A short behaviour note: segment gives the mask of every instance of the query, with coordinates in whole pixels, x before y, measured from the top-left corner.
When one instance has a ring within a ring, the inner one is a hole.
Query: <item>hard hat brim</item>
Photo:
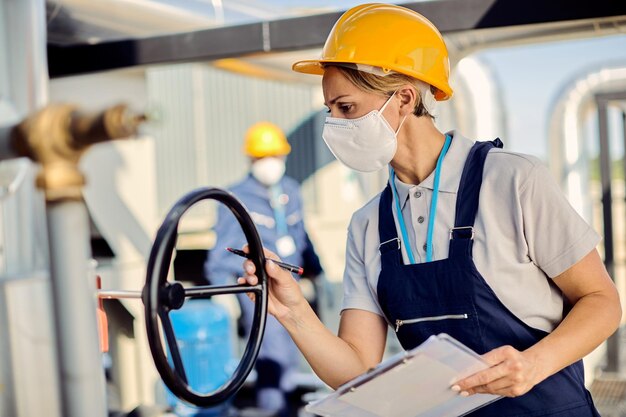
[[[292,70],[296,72],[315,75],[323,75],[324,71],[323,64],[332,64],[334,63],[339,64],[346,63],[346,60],[319,59],[317,60],[304,60],[295,62],[292,66]],[[435,97],[436,101],[445,101],[452,97],[452,90],[445,91],[435,85],[436,90]],[[397,72],[405,74],[432,85],[436,84],[423,75],[411,74],[407,74],[400,67]],[[362,64],[384,68],[384,66],[374,62],[359,62]],[[397,69],[391,67],[385,69],[393,71]]]
[[[296,62],[292,65],[292,70],[296,72],[308,74],[319,75],[324,75],[324,70],[321,63],[330,62],[327,60],[303,60]]]

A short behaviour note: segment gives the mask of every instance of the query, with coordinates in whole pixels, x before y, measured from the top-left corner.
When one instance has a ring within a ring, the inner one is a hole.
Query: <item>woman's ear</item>
[[[419,94],[414,86],[408,84],[398,89],[396,94],[400,100],[400,105],[399,107],[401,115],[404,116],[412,114],[418,99],[419,101],[418,94]]]

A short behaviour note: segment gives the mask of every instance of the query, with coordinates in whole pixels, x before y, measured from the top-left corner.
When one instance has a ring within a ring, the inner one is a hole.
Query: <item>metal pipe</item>
[[[41,164],[42,169],[37,178],[38,186],[45,191],[47,200],[46,215],[48,225],[53,314],[56,330],[57,355],[59,359],[58,382],[47,389],[61,392],[63,417],[105,417],[107,413],[104,377],[99,349],[96,321],[95,280],[89,280],[87,262],[89,258],[88,217],[81,199],[82,176],[78,169],[79,158],[88,146],[112,131],[108,128],[127,124],[122,109],[114,110],[104,117],[91,123],[73,115],[70,108],[60,106],[40,113],[15,128],[3,125],[0,134],[0,159],[14,158],[19,155],[27,156]],[[2,89],[15,109],[18,119],[43,107],[48,102],[45,4],[43,0],[9,0],[1,3],[0,26],[8,36],[6,44],[0,44],[0,61],[11,82],[1,84]],[[38,397],[46,402],[46,411],[52,416],[58,415],[55,404],[46,400],[45,394]],[[125,131],[114,130],[112,137],[127,136]]]
[[[622,131],[623,137],[623,144],[622,169],[622,173],[625,187],[624,196],[625,202],[626,200],[626,111],[622,112],[623,133]],[[625,241],[626,243],[626,238]]]
[[[101,299],[141,299],[142,295],[141,291],[119,290],[100,290],[97,295]]]
[[[610,276],[614,277],[614,254],[613,231],[612,201],[611,166],[608,131],[608,117],[607,108],[608,104],[605,100],[597,99],[598,117],[600,158],[601,190],[601,195],[603,219],[604,239],[603,237],[605,252],[604,257],[605,265]]]
[[[474,138],[483,138],[508,137],[507,130],[506,116],[503,110],[505,107],[501,84],[492,67],[485,61],[473,56],[464,56],[453,69],[453,76],[458,94],[453,102],[455,121],[449,120],[447,125],[442,125],[441,114],[437,124],[444,130],[456,128]],[[511,143],[505,141],[506,146],[511,148]]]
[[[40,329],[41,333],[19,331],[18,322],[0,319],[0,336],[3,340],[0,351],[0,415],[6,417],[26,417],[31,415],[62,416],[59,373],[56,348],[54,323],[47,310],[51,303],[50,280],[41,270],[47,267],[47,241],[44,237],[44,214],[42,204],[31,183],[20,186],[15,195],[6,195],[13,190],[4,190],[0,220],[2,239],[10,244],[1,256],[3,262],[0,268],[0,302],[6,315],[11,304],[9,297],[11,284],[3,278],[14,277],[15,287],[29,292],[33,300],[37,300],[39,309],[28,305],[20,309],[20,322],[36,321],[37,325],[29,330]],[[0,159],[16,158],[17,154],[10,146],[9,126],[45,105],[48,100],[48,80],[46,44],[46,6],[44,0],[0,0],[0,104],[3,108],[0,117]],[[13,165],[24,173],[31,170]],[[30,173],[23,180],[32,181]],[[32,352],[42,353],[33,357]],[[11,165],[19,163],[19,161],[11,161]]]
[[[626,86],[626,61],[620,65],[608,68],[604,65],[588,72],[578,75],[565,83],[551,106],[549,129],[550,153],[550,166],[552,170],[574,208],[590,223],[592,219],[592,201],[589,197],[588,192],[589,173],[588,158],[589,153],[585,136],[584,124],[589,114],[588,109],[593,109],[595,95],[607,91],[623,90]]]
[[[251,293],[252,292],[257,294],[262,291],[262,287],[260,284],[255,286],[243,286],[239,285],[219,286],[220,287],[212,286],[198,286],[189,288],[185,288],[185,297],[198,297],[215,295],[226,294]]]
[[[7,46],[8,77],[9,101],[15,107],[18,117],[24,117],[35,110],[44,106],[48,101],[48,65],[46,49],[47,42],[45,1],[41,0],[26,0],[20,1],[10,0],[4,2],[6,20],[1,25],[7,36]]]
[[[86,208],[82,200],[82,189],[85,179],[79,167],[80,156],[94,143],[132,136],[143,118],[129,113],[123,105],[111,107],[99,115],[93,117],[82,115],[71,105],[50,105],[24,120],[10,131],[10,146],[20,155],[29,157],[42,165],[36,180],[37,186],[44,191],[46,199],[46,214],[49,242],[51,280],[60,374],[59,379],[64,417],[105,417],[107,413],[104,373],[98,344],[95,277],[88,276],[88,261],[91,257],[89,246],[89,222]]]
[[[19,155],[11,145],[10,137],[11,137],[12,126],[2,126],[0,129],[0,161],[2,160],[11,159],[19,157]]]
[[[225,286],[197,286],[185,288],[185,297],[197,297],[227,294],[250,293],[259,293],[262,289],[260,285],[253,286],[231,285]],[[97,293],[98,298],[103,299],[142,299],[142,291],[124,290],[99,290]]]
[[[611,151],[609,141],[609,132],[608,107],[613,101],[626,99],[626,90],[624,91],[615,91],[607,93],[598,93],[595,97],[598,113],[599,140],[600,146],[600,163],[602,198],[602,205],[604,236],[604,262],[608,273],[614,280],[615,264],[615,251],[613,235],[613,211],[612,188],[612,170]],[[605,370],[608,372],[618,373],[620,369],[620,333],[619,329],[607,340],[607,361]]]
[[[104,372],[99,349],[96,317],[95,280],[88,276],[89,243],[88,218],[86,208],[82,201],[65,200],[58,202],[47,201],[47,218],[50,247],[50,257],[53,295],[59,355],[61,371],[61,387],[63,402],[63,415],[67,417],[106,417],[107,413]]]
[[[600,151],[600,165],[602,198],[602,204],[604,244],[604,261],[607,271],[611,277],[614,277],[614,256],[613,233],[612,206],[611,165],[608,132],[608,120],[607,107],[608,103],[605,100],[597,99]],[[608,372],[619,372],[619,346],[618,331],[607,340],[607,362],[605,370]]]
[[[584,132],[584,124],[587,119],[588,111],[594,103],[598,108],[602,178],[602,196],[604,227],[605,264],[608,272],[613,280],[614,265],[610,179],[610,172],[605,171],[609,166],[608,129],[606,115],[606,106],[603,110],[599,108],[613,100],[623,100],[626,94],[617,92],[626,92],[626,63],[612,68],[601,67],[575,78],[566,83],[552,106],[552,114],[550,123],[551,167],[564,188],[571,203],[591,224],[592,220],[592,200],[588,194],[590,177],[588,163],[588,153]],[[606,372],[616,372],[619,366],[619,330],[607,340]],[[586,360],[584,372],[593,378],[593,374],[589,369],[590,365],[594,367],[601,365]]]

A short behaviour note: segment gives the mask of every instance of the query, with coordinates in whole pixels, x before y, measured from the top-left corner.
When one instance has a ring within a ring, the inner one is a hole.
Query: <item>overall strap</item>
[[[391,207],[393,202],[392,191],[388,183],[380,197],[379,208],[378,212],[380,245],[379,249],[382,256],[393,250],[398,251],[400,248],[400,240],[399,240],[395,225]]]
[[[466,254],[471,256],[471,252],[474,235],[474,223],[478,209],[480,190],[482,183],[484,164],[487,155],[490,150],[494,148],[502,148],[503,145],[499,138],[492,141],[476,142],[471,149],[465,163],[460,182],[456,203],[456,211],[454,228],[450,230],[450,238],[449,257]]]

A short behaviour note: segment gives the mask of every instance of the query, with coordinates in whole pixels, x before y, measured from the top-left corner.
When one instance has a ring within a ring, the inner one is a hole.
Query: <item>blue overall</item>
[[[505,307],[477,270],[472,258],[473,226],[477,212],[485,158],[492,147],[502,147],[500,139],[490,142],[477,142],[470,151],[464,167],[457,196],[455,226],[451,233],[448,258],[426,263],[404,265],[392,210],[392,192],[388,184],[381,195],[379,209],[379,225],[381,268],[377,289],[379,302],[388,322],[395,326],[398,338],[404,349],[415,348],[433,334],[447,333],[480,354],[505,345],[510,345],[522,352],[546,336],[547,332],[529,327]],[[582,361],[578,361],[543,381],[526,394],[515,398],[503,398],[468,415],[474,417],[533,417],[537,416],[586,417],[599,416],[589,393],[585,388]]]

